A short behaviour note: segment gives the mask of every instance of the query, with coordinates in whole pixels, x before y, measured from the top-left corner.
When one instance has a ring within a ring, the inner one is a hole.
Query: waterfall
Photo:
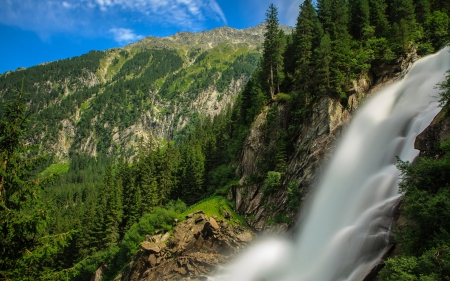
[[[419,153],[414,148],[414,141],[417,135],[427,127],[439,111],[437,102],[439,91],[435,85],[444,80],[446,71],[450,68],[450,51],[448,47],[438,53],[421,59],[414,64],[405,78],[384,88],[370,98],[352,120],[335,153],[303,211],[305,215],[300,225],[297,237],[293,239],[274,238],[259,242],[220,272],[213,280],[254,281],[317,281],[362,280],[379,258],[387,244],[391,222],[390,217],[396,201],[400,195],[398,189],[399,172],[396,168],[396,156],[405,161],[412,161]]]

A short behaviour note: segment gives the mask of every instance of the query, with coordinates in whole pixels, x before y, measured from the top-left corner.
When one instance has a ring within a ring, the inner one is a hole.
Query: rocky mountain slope
[[[175,138],[189,128],[191,121],[202,115],[214,116],[233,103],[234,98],[252,73],[260,58],[261,44],[264,38],[264,25],[242,30],[225,27],[197,33],[181,32],[173,36],[162,38],[149,37],[125,47],[113,49],[102,52],[93,51],[80,57],[48,63],[23,70],[0,74],[0,99],[3,100],[12,95],[14,89],[19,88],[23,76],[25,89],[29,94],[30,109],[34,113],[33,128],[29,136],[30,141],[41,144],[43,149],[52,151],[61,159],[67,159],[70,152],[83,152],[94,156],[98,153],[118,153],[132,157],[141,142],[152,138],[160,142]],[[290,32],[290,28],[285,27],[286,32]]]

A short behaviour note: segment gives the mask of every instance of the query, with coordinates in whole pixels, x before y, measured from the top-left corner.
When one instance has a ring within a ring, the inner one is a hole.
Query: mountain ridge
[[[261,45],[264,40],[264,24],[245,29],[222,27],[196,33],[180,32],[171,36],[159,38],[150,36],[121,48],[114,48],[103,51],[92,51],[81,56],[41,64],[30,68],[7,72],[0,76],[0,99],[11,97],[12,85],[18,88],[22,74],[25,78],[25,90],[32,94],[29,101],[32,110],[37,116],[32,132],[28,138],[30,142],[42,144],[41,149],[55,152],[57,158],[68,160],[69,151],[86,153],[93,156],[102,151],[109,154],[125,154],[128,159],[135,154],[141,141],[147,141],[150,137],[159,142],[173,138],[198,115],[214,116],[233,103],[234,97],[238,94],[258,63],[261,52]],[[286,32],[291,32],[293,28],[283,27]],[[89,134],[84,128],[89,128]],[[109,117],[103,118],[106,113]]]

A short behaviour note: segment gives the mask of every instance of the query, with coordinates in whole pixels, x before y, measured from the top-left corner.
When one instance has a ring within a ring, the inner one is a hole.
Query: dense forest
[[[196,71],[189,74],[194,82],[181,81],[179,69],[183,62],[176,52],[163,49],[140,52],[124,62],[129,53],[122,50],[113,64],[121,64],[112,82],[101,88],[75,83],[92,79],[89,74],[99,70],[103,53],[93,52],[75,59],[35,67],[23,81],[20,72],[0,76],[2,103],[0,130],[0,277],[4,280],[87,280],[100,265],[108,264],[105,280],[112,280],[129,261],[147,234],[153,234],[158,229],[170,230],[173,222],[188,206],[212,196],[224,196],[232,186],[238,184],[235,172],[240,151],[254,119],[266,105],[282,104],[288,107],[288,123],[283,125],[282,133],[272,134],[272,127],[280,122],[279,111],[273,106],[269,111],[265,127],[269,148],[259,164],[259,172],[248,180],[263,185],[267,194],[276,192],[293,149],[289,142],[297,133],[296,128],[312,111],[314,105],[321,97],[330,97],[347,106],[351,81],[382,65],[395,64],[398,58],[415,49],[421,56],[438,50],[450,41],[450,2],[445,0],[320,0],[316,3],[306,0],[301,5],[296,26],[292,34],[286,34],[279,28],[277,7],[270,5],[266,14],[266,31],[261,56],[254,54],[236,54],[237,60],[226,65],[219,76],[208,58],[215,57],[210,53],[198,56],[195,61],[206,68],[213,67],[212,72]],[[389,260],[383,274],[385,280],[445,280],[449,278],[448,221],[447,163],[448,145],[445,141],[440,147],[442,157],[435,159],[424,158],[413,165],[399,163],[404,176],[405,206],[407,213],[417,224],[400,235],[406,254]],[[115,123],[121,130],[133,123],[141,109],[153,106],[144,94],[158,87],[162,99],[175,100],[181,92],[194,95],[212,80],[221,91],[235,78],[251,70],[253,74],[235,102],[213,118],[198,115],[192,117],[192,122],[178,137],[157,143],[151,139],[139,142],[138,153],[130,162],[125,152],[112,148],[108,126],[93,125],[91,120],[97,116],[106,122]],[[70,115],[73,108],[92,108],[78,120],[83,129],[76,137],[80,139],[88,137],[94,130],[98,134],[97,157],[71,151],[69,164],[56,165],[53,156],[34,143],[44,141],[33,137],[43,130],[57,130],[60,126],[57,115]],[[58,95],[65,95],[60,76],[68,73],[76,79],[63,84],[84,88],[73,95],[69,95],[57,106],[51,102]],[[50,95],[33,95],[34,85],[38,79],[56,82],[40,86],[51,88]],[[291,186],[289,207],[296,210],[299,206],[297,186]],[[442,103],[447,104],[450,79],[442,84]],[[155,73],[144,65],[164,63],[164,71]],[[15,83],[11,83],[4,77],[13,75]],[[122,77],[138,77],[131,81]],[[96,92],[104,93],[93,98]],[[32,95],[32,103],[26,95]]]

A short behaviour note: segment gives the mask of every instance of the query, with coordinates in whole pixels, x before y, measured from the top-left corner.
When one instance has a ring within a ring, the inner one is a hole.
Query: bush
[[[446,80],[439,84],[438,85],[440,90],[442,90],[443,91],[439,93],[440,97],[439,102],[441,107],[442,106],[443,106],[447,104],[447,103],[450,99],[450,69],[448,72],[447,70]]]
[[[292,99],[291,95],[284,93],[279,93],[275,96],[275,100],[279,102],[290,102]]]
[[[281,175],[279,172],[271,171],[269,171],[263,185],[264,189],[264,192],[267,194],[273,193],[277,188],[280,185]]]
[[[126,232],[121,245],[118,259],[121,268],[127,261],[129,261],[139,248],[140,243],[144,241],[146,235],[153,235],[156,230],[168,231],[172,229],[174,220],[179,217],[180,213],[184,212],[187,208],[186,204],[180,200],[169,202],[166,206],[166,208],[156,207],[152,213],[144,214],[141,218],[138,223],[136,223]]]

